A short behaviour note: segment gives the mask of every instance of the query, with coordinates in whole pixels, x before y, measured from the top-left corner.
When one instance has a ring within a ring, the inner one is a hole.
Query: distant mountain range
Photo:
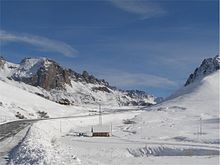
[[[8,82],[25,90],[60,104],[69,105],[79,105],[92,104],[96,105],[99,104],[113,106],[147,106],[155,104],[163,101],[163,98],[154,96],[146,93],[147,92],[136,90],[122,90],[112,86],[106,81],[103,79],[99,79],[94,76],[89,74],[87,71],[83,71],[82,74],[76,72],[70,69],[66,69],[61,66],[56,62],[47,58],[25,58],[18,64],[11,63],[7,61],[2,57],[0,57],[0,79],[4,81]],[[213,58],[204,59],[202,63],[199,67],[195,69],[194,73],[190,74],[184,86],[188,86],[193,83],[214,72],[219,69],[220,59],[219,55],[217,55]]]
[[[178,90],[165,100],[157,98],[142,91],[134,90],[124,91],[111,86],[108,82],[96,78],[85,71],[81,74],[77,73],[72,70],[63,68],[58,64],[56,62],[46,58],[27,58],[23,60],[18,64],[11,63],[0,57],[0,115],[8,119],[21,118],[37,118],[44,114],[48,115],[50,117],[67,116],[79,111],[92,110],[96,111],[98,103],[99,104],[109,107],[123,106],[135,106],[140,105],[147,106],[161,102],[161,103],[151,107],[152,109],[167,110],[167,107],[173,109],[194,109],[197,111],[191,111],[194,113],[203,112],[203,110],[215,114],[218,106],[218,89],[216,89],[219,85],[218,74],[219,76],[219,66],[220,62],[218,55],[213,58],[205,59],[199,67],[191,74],[183,87]],[[75,105],[73,106],[64,106],[66,105]]]
[[[18,64],[11,63],[7,61],[2,57],[0,59],[0,78],[3,80],[7,79],[7,81],[9,80],[27,84],[27,86],[21,86],[30,92],[38,95],[50,100],[61,104],[70,105],[93,104],[98,104],[120,106],[127,106],[131,105],[136,106],[146,106],[151,105],[156,103],[156,101],[161,101],[161,98],[157,98],[143,91],[135,90],[120,90],[115,87],[111,86],[108,82],[103,79],[98,79],[94,76],[85,71],[81,74],[74,71],[70,69],[66,69],[61,66],[56,62],[47,58],[25,58]]]

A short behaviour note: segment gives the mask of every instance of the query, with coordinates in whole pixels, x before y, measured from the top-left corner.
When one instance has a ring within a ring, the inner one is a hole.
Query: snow
[[[92,126],[93,130],[93,132],[111,132],[111,125],[96,125]]]
[[[14,74],[15,77],[27,77],[25,78],[31,77],[31,76],[36,74],[40,67],[41,69],[42,65],[48,66],[52,63],[45,58],[27,58],[23,60],[19,66],[19,67]]]
[[[88,109],[87,107],[67,106],[61,105],[39,96],[22,89],[22,87],[26,88],[28,86],[25,84],[20,84],[20,88],[7,83],[7,80],[6,82],[2,81],[0,81],[0,89],[1,93],[0,98],[1,105],[0,106],[0,114],[1,118],[0,122],[12,120],[16,120],[15,115],[18,112],[25,116],[26,118],[33,119],[39,118],[39,113],[37,112],[42,111],[46,112],[49,116],[50,117],[59,117],[78,114],[79,113],[88,113]],[[89,109],[93,109],[94,108],[89,108]]]
[[[99,116],[87,116],[76,118],[59,119],[39,121],[33,124],[24,139],[10,154],[9,164],[13,165],[30,164],[51,164],[55,165],[68,164],[122,164],[126,165],[133,164],[150,164],[154,165],[175,164],[181,164],[192,165],[194,164],[215,165],[219,164],[219,70],[202,79],[187,86],[182,88],[164,102],[154,106],[137,111],[133,110],[124,110],[128,107],[123,107],[117,112],[113,111],[114,106],[106,106],[102,109],[111,113],[102,115],[103,125],[110,125],[112,122],[113,137],[79,137],[73,133],[88,130],[99,123]],[[63,106],[43,98],[35,95],[16,86],[0,81],[0,88],[1,92],[0,99],[4,105],[0,107],[0,115],[4,115],[13,116],[17,110],[30,118],[36,118],[38,110],[43,110],[53,117],[66,116],[73,114],[89,114],[89,110],[99,110],[90,105],[84,106]],[[77,84],[76,90],[84,88],[83,84]],[[133,122],[124,122],[126,119]],[[100,97],[104,96],[100,94]]]
[[[195,82],[179,90],[175,93],[165,102],[166,106],[173,105],[175,105],[175,102],[178,102],[178,106],[183,107],[184,107],[191,110],[186,112],[197,114],[214,116],[218,117],[219,115],[219,70],[215,72],[204,78],[200,81]],[[162,107],[163,103],[155,107]]]
[[[0,78],[3,79],[1,78],[11,77],[14,73],[15,71],[19,66],[20,65],[8,62],[5,61],[5,64],[1,67],[0,68]]]

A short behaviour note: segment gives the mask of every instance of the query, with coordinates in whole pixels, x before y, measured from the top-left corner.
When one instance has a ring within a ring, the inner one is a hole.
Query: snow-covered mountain
[[[219,78],[220,70],[216,70],[216,71],[207,75],[201,79],[181,88],[174,93],[169,97],[162,103],[154,107],[160,110],[175,110],[175,109],[180,111],[182,110],[187,112],[185,113],[196,115],[203,115],[219,117],[219,83]]]
[[[219,145],[220,141],[219,136],[219,101],[220,103],[219,94],[219,89],[220,81],[219,77],[220,71],[219,69],[213,70],[215,69],[209,70],[214,67],[211,59],[209,59],[210,64],[204,67],[204,63],[208,63],[203,61],[203,69],[206,68],[206,74],[202,77],[198,77],[194,79],[193,83],[191,83],[186,86],[184,86],[178,90],[163,102],[151,107],[146,108],[146,111],[136,116],[130,120],[137,124],[132,127],[133,128],[129,128],[129,132],[137,132],[129,136],[129,138],[134,140],[138,139],[140,135],[144,138],[150,140],[154,140],[169,142],[179,142],[183,143],[190,142],[195,144],[199,143],[208,144],[214,144]],[[142,156],[145,149],[144,147],[137,147],[138,148],[132,151],[135,156]],[[206,164],[217,164],[218,160],[216,163],[203,163]],[[172,153],[168,150],[169,154]],[[217,59],[217,55],[214,59]],[[199,154],[199,151],[195,153]],[[191,164],[190,162],[185,164]],[[174,151],[174,156],[176,153]],[[202,70],[201,68],[198,70]]]
[[[185,84],[185,86],[186,86],[192,83],[197,80],[201,80],[204,77],[210,74],[211,73],[216,72],[214,71],[219,70],[220,64],[220,59],[219,55],[217,55],[213,58],[210,58],[204,59],[202,63],[199,67],[195,69],[194,73],[190,74],[190,75]]]
[[[134,90],[128,91],[120,90],[116,88],[109,85],[109,83],[102,79],[103,80],[98,79],[86,71],[80,74],[70,69],[66,69],[62,67],[54,61],[46,58],[26,58],[18,64],[11,63],[7,61],[1,57],[0,62],[0,78],[5,81],[9,83],[50,100],[61,104],[70,105],[94,104],[111,105],[117,106],[120,105],[148,105],[155,104],[155,97],[146,93],[142,91]]]
[[[186,95],[187,97],[188,95],[190,99],[195,93],[194,91],[200,91],[201,89],[202,94],[197,94],[197,100],[204,99],[201,97],[206,95],[207,97],[207,99],[211,99],[216,100],[219,96],[218,97],[219,87],[219,72],[220,66],[219,68],[220,63],[220,59],[219,55],[217,55],[213,58],[210,58],[204,59],[201,65],[195,69],[194,73],[190,74],[190,75],[186,82],[184,86],[179,89],[170,96],[166,98],[166,100],[170,100],[178,98],[187,99]],[[212,81],[207,81],[207,79],[212,79]],[[214,95],[213,97],[209,97],[209,95]],[[208,78],[210,77],[215,77],[213,78]],[[205,101],[201,103],[201,104],[205,102]],[[207,86],[210,85],[210,87]]]

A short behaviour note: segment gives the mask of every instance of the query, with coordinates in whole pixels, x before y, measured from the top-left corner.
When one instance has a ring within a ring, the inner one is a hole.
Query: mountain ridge
[[[177,90],[164,100],[162,101],[165,101],[173,99],[181,96],[192,92],[193,90],[197,89],[197,86],[202,86],[203,82],[207,79],[207,77],[211,76],[213,74],[217,74],[216,72],[220,73],[219,72],[220,68],[220,59],[219,55],[214,56],[216,57],[211,58],[207,58],[203,60],[199,67],[196,67],[196,68],[193,73],[192,72],[186,81],[184,85],[184,86]]]
[[[95,104],[100,103],[105,104],[109,101],[115,105],[136,105],[134,106],[143,105],[151,105],[156,103],[155,101],[156,97],[150,95],[143,91],[135,90],[122,90],[112,86],[106,81],[103,79],[98,79],[94,76],[89,74],[87,71],[83,71],[82,74],[76,72],[71,69],[67,69],[61,66],[56,62],[50,59],[42,57],[43,58],[25,58],[18,64],[9,63],[3,58],[0,59],[1,76],[17,82],[22,82],[24,83],[40,89],[40,92],[34,92],[38,95],[48,99],[59,103],[68,105],[73,104]]]
[[[203,60],[200,66],[195,69],[193,73],[191,73],[186,82],[184,85],[185,86],[189,85],[190,84],[197,80],[199,80],[208,75],[212,73],[217,70],[219,70],[220,66],[220,59],[219,55],[214,56],[216,57],[211,58],[207,58]]]

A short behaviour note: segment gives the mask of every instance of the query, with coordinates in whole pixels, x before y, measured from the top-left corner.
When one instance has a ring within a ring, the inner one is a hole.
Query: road
[[[7,138],[15,135],[26,127],[36,121],[26,121],[20,120],[22,121],[17,120],[19,121],[8,122],[10,123],[5,123],[0,125],[0,142],[6,139]]]
[[[7,164],[7,162],[9,158],[9,152],[23,139],[26,133],[30,127],[33,122],[27,121],[16,121],[12,122],[3,124],[0,125],[0,164]]]

